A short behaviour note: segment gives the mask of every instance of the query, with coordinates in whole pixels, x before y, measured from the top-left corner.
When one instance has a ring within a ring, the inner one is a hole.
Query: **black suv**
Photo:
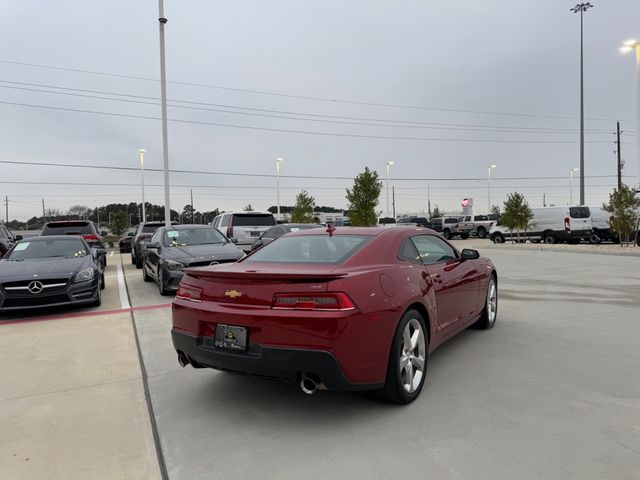
[[[13,245],[16,241],[22,239],[21,235],[14,235],[4,226],[0,224],[0,258],[2,258],[6,253]]]
[[[131,259],[132,264],[136,266],[136,268],[141,269],[143,265],[143,256],[142,254],[145,248],[146,244],[155,232],[157,230],[161,227],[165,226],[165,221],[152,221],[138,224],[134,235],[130,243]],[[177,225],[178,223],[172,220],[171,225]]]
[[[85,220],[74,220],[70,221],[56,221],[46,223],[39,236],[64,235],[77,235],[82,237],[88,243],[91,248],[101,249],[105,249],[104,241],[93,221]],[[100,255],[99,260],[104,269],[107,264],[106,256],[106,252]]]

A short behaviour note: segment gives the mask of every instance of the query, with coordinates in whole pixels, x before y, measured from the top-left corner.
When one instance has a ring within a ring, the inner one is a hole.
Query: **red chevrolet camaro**
[[[318,389],[339,390],[379,390],[387,400],[407,404],[417,398],[424,384],[428,355],[443,342],[472,325],[486,329],[494,326],[497,310],[497,274],[492,262],[470,249],[458,250],[432,230],[412,227],[376,228],[331,228],[304,230],[283,236],[236,263],[186,270],[173,305],[173,341],[181,366],[205,367],[297,383],[306,394]]]

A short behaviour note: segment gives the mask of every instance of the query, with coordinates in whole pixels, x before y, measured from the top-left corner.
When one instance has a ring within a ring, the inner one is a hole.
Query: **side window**
[[[415,263],[421,263],[420,256],[414,244],[410,239],[406,239],[402,244],[398,256],[399,259]]]
[[[444,222],[446,224],[451,224],[458,223],[458,220],[455,218],[446,218]]]
[[[5,238],[9,238],[8,234],[5,231],[4,227],[0,226],[0,239]]]
[[[433,264],[443,262],[457,258],[455,251],[452,247],[443,240],[438,237],[427,235],[418,235],[411,238],[419,254],[420,258],[425,265]]]
[[[276,228],[272,228],[268,230],[263,234],[263,238],[267,239],[271,239],[275,238],[275,232]]]
[[[215,228],[217,228],[220,222],[220,217],[216,217],[213,222],[213,225],[211,225]]]
[[[160,230],[157,230],[152,236],[150,240],[150,243],[159,242],[161,241],[160,232]]]
[[[220,227],[226,227],[228,226],[230,221],[231,215],[223,215],[221,218],[220,223]]]
[[[284,228],[280,227],[277,227],[273,229],[272,234],[274,239],[278,238],[285,234],[286,232]]]

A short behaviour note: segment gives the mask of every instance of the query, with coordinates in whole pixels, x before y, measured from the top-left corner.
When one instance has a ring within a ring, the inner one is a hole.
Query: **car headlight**
[[[180,263],[173,261],[169,260],[165,260],[164,264],[169,271],[180,271],[183,269],[183,265]]]
[[[84,269],[77,273],[75,278],[73,283],[77,283],[92,280],[95,274],[95,273],[93,268],[89,267],[89,268]]]

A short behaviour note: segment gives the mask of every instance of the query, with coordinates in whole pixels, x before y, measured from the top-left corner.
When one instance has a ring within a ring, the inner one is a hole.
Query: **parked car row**
[[[18,310],[52,307],[64,305],[90,305],[99,306],[101,302],[101,292],[105,287],[104,270],[106,266],[106,252],[104,244],[93,223],[89,221],[48,222],[39,236],[22,239],[19,235],[10,237],[10,246],[0,260],[0,313]],[[8,236],[5,228],[0,226],[0,231],[3,237]]]

